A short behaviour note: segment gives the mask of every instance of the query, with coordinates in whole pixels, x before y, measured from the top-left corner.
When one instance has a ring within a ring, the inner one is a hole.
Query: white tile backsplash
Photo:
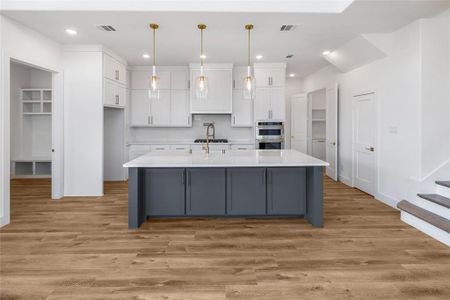
[[[216,138],[225,138],[229,140],[239,140],[253,142],[254,140],[254,128],[239,128],[231,127],[231,115],[193,115],[193,124],[192,128],[131,128],[129,141],[154,141],[154,140],[171,142],[176,141],[180,141],[193,140],[199,138],[205,138],[206,129],[203,125],[203,123],[210,122],[215,122]]]

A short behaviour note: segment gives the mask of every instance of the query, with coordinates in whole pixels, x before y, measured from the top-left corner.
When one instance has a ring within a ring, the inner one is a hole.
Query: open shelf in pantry
[[[22,89],[21,92],[22,111],[23,115],[51,115],[52,111],[52,89]]]
[[[32,158],[28,159],[13,159],[11,162],[11,174],[13,178],[31,178],[35,177],[46,178],[51,177],[51,158],[37,158],[35,159]]]

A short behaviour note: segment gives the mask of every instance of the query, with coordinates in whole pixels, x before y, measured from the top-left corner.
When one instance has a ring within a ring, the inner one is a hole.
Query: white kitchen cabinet
[[[111,56],[105,53],[103,56],[104,71],[104,77],[105,77],[116,82],[126,85],[126,66]]]
[[[283,88],[257,88],[255,93],[254,116],[254,121],[263,120],[285,120],[285,97]]]
[[[170,126],[171,95],[170,90],[159,90],[159,99],[151,99],[150,104],[150,126]]]
[[[233,89],[232,111],[233,110],[231,123],[232,127],[253,127],[253,99],[244,99],[243,94],[243,89]]]
[[[144,126],[150,126],[150,102],[148,96],[148,92],[145,90],[132,90],[131,92],[130,111],[131,127]]]
[[[189,74],[187,70],[175,70],[171,72],[171,89],[174,90],[185,90],[189,89]]]
[[[256,87],[285,87],[285,76],[286,78],[285,69],[285,64],[255,64],[255,68],[254,71]]]
[[[244,81],[247,75],[247,68],[240,67],[233,70],[233,89],[243,89],[244,87]]]
[[[187,144],[178,144],[174,145],[170,145],[170,149],[172,150],[189,151],[191,148],[191,146]]]
[[[170,145],[150,145],[151,151],[169,150],[170,149]]]
[[[126,103],[126,89],[125,87],[110,80],[105,78],[104,81],[104,105],[110,107],[118,107],[122,108],[125,107]]]
[[[149,84],[152,74],[151,68],[146,70],[133,70],[131,73],[131,89],[149,89]],[[163,70],[159,70],[157,66],[156,70],[157,76],[159,80],[159,89],[171,89],[171,72]]]
[[[200,74],[200,69],[191,67],[191,71],[190,82],[192,83],[190,89],[191,109],[191,113],[207,113],[228,114],[232,113],[232,65],[226,64],[226,66],[216,67],[205,67],[204,74],[207,78],[208,82],[208,94],[206,99],[198,99],[196,95],[195,88],[196,81]]]
[[[248,150],[255,149],[255,145],[253,144],[232,144],[231,146],[231,150]]]
[[[172,126],[187,127],[191,126],[191,122],[190,105],[188,91],[186,90],[171,90],[171,108],[170,118],[171,122],[170,123]]]

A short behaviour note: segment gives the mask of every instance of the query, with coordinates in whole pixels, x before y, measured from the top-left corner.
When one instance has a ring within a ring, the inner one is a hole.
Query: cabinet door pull
[[[188,83],[188,88],[190,88],[190,80],[188,80],[187,85]]]
[[[118,80],[119,80],[119,70],[115,70],[115,79]]]
[[[190,116],[187,116],[187,124],[190,125]]]
[[[233,88],[236,88],[235,79],[233,79]]]
[[[268,77],[268,86],[270,86],[270,77]]]
[[[150,124],[150,116],[148,116],[148,124]]]
[[[185,183],[185,179],[184,170],[181,174],[181,182],[183,186]]]
[[[118,106],[119,102],[119,95],[115,95],[115,104],[117,104]]]
[[[151,116],[150,118],[150,122],[153,126],[153,116]]]
[[[233,116],[233,124],[235,124],[235,116]]]

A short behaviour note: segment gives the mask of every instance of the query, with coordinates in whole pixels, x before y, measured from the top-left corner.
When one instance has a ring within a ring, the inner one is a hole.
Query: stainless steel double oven
[[[267,120],[268,121],[258,121],[255,127],[256,131],[255,135],[256,139],[256,149],[284,149],[284,122]]]

